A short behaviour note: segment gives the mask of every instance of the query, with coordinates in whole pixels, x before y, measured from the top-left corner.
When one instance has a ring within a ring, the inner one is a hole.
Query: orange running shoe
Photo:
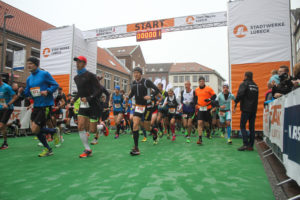
[[[92,156],[92,150],[84,150],[84,151],[80,156],[79,154],[79,158],[84,158]]]

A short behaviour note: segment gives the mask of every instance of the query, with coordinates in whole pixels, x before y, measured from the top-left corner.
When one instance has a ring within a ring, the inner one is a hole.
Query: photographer
[[[273,86],[272,91],[272,95],[274,98],[278,98],[292,91],[293,85],[291,76],[289,76],[289,68],[286,66],[280,66],[279,70],[278,71],[279,76],[280,80],[280,83],[277,85]]]

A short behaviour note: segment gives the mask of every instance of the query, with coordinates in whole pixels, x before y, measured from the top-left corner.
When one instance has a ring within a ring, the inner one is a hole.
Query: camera
[[[288,78],[288,74],[286,73],[284,73],[280,75],[279,78],[280,78],[280,82],[282,82],[282,81],[287,79]]]

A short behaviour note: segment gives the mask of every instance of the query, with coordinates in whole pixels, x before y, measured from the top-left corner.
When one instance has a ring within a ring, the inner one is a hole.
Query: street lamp
[[[7,14],[5,12],[4,16],[3,25],[2,45],[1,60],[1,72],[3,72],[4,66],[4,52],[6,48],[5,42],[6,26],[6,19],[10,19],[14,17],[13,15]]]

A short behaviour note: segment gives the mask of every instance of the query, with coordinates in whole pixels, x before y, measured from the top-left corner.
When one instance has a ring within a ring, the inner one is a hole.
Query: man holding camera
[[[280,83],[278,85],[274,85],[272,89],[272,95],[274,98],[278,98],[292,91],[293,85],[292,78],[293,77],[289,76],[289,67],[285,66],[280,66],[279,70],[278,71],[279,76],[280,80]]]

